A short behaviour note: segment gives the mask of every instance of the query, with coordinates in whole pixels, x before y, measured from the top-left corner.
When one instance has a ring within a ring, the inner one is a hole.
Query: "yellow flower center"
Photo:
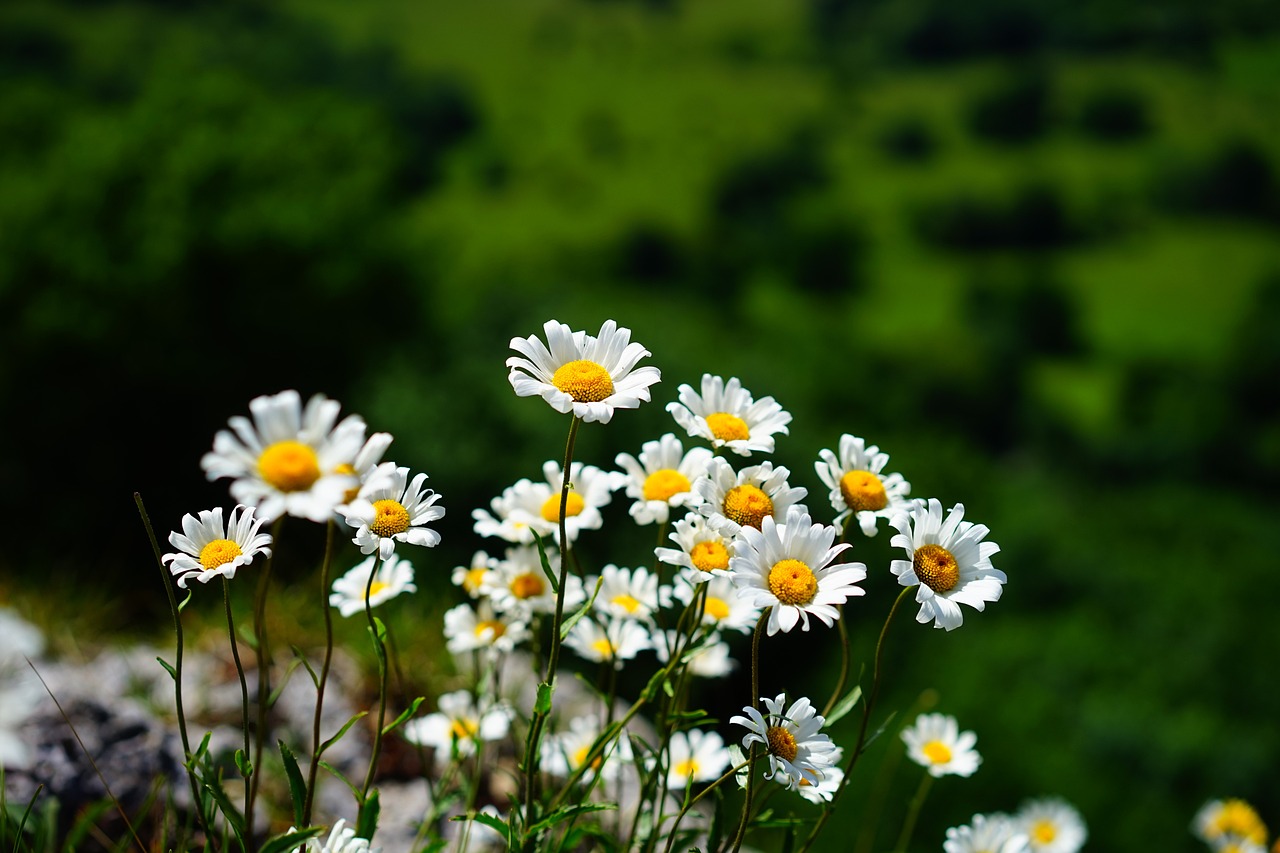
[[[461,720],[454,719],[451,723],[451,733],[454,738],[458,740],[473,739],[479,734],[479,725],[478,721],[469,719]]]
[[[944,593],[954,588],[959,580],[959,566],[951,552],[939,545],[929,543],[916,550],[913,559],[913,568],[920,581],[937,593]]]
[[[812,601],[818,589],[818,582],[815,575],[804,562],[792,559],[785,559],[775,564],[770,571],[768,579],[769,589],[782,604],[797,606],[805,605]]]
[[[574,754],[572,763],[576,767],[581,767],[584,763],[590,751],[590,745],[578,749]],[[591,769],[599,769],[603,760],[601,756],[596,756],[591,763]]]
[[[614,385],[610,374],[599,364],[589,360],[574,360],[563,365],[554,372],[551,383],[560,390],[568,394],[576,402],[598,402],[614,394]]]
[[[546,500],[541,508],[541,514],[544,520],[550,523],[558,523],[560,519],[560,508],[561,496],[558,492]],[[566,517],[573,517],[579,515],[585,508],[585,501],[577,492],[569,491],[566,503]]]
[[[1237,799],[1224,801],[1220,810],[1205,832],[1212,837],[1216,837],[1228,834],[1241,836],[1263,845],[1266,840],[1266,829],[1257,813],[1247,802]]]
[[[749,439],[749,430],[747,424],[742,418],[728,413],[720,412],[707,415],[705,419],[708,426],[715,438],[725,441],[744,440]]]
[[[368,588],[368,598],[371,598],[389,587],[388,583],[382,581],[374,580]]]
[[[691,758],[674,764],[673,770],[674,774],[689,779],[694,779],[699,771],[699,764]]]
[[[199,557],[200,564],[207,570],[213,570],[229,562],[242,555],[242,551],[236,542],[226,539],[217,539],[205,545],[201,550]]]
[[[484,567],[478,567],[467,570],[463,576],[462,585],[467,592],[473,594],[478,592],[489,570]]]
[[[798,753],[797,745],[794,735],[786,729],[780,726],[770,726],[766,732],[766,737],[769,753],[790,762],[794,761]]]
[[[545,585],[542,579],[533,573],[524,573],[514,578],[510,584],[510,591],[518,598],[524,600],[542,595],[545,589]]]
[[[643,495],[645,500],[656,501],[668,501],[675,495],[691,491],[691,485],[689,480],[676,469],[661,469],[647,476],[643,486]]]
[[[727,549],[722,543],[714,541],[704,541],[696,544],[690,552],[691,563],[699,570],[710,573],[714,570],[722,570],[727,569],[729,562],[729,555]]]
[[[591,648],[603,658],[609,658],[614,657],[615,649],[611,642],[607,639],[598,639],[591,644]]]
[[[410,526],[410,516],[406,508],[396,500],[390,499],[383,499],[373,502],[375,514],[370,526],[370,531],[375,535],[381,537],[389,537],[405,532]]]
[[[1053,822],[1048,820],[1040,820],[1034,824],[1032,831],[1032,835],[1036,842],[1042,844],[1046,844],[1050,843],[1056,838],[1057,830]]]
[[[626,610],[629,614],[633,614],[641,606],[639,600],[628,594],[622,594],[612,598],[612,603]]]
[[[937,765],[946,764],[952,760],[952,753],[949,747],[941,741],[933,740],[924,744],[922,748],[922,752],[929,761]]]
[[[764,518],[773,514],[773,503],[766,493],[757,486],[745,484],[730,489],[723,500],[723,512],[726,517],[742,526],[760,529]]]
[[[477,622],[474,631],[475,635],[478,637],[482,635],[487,631],[492,631],[492,639],[495,640],[501,637],[505,632],[505,624],[497,620],[483,620]]]
[[[294,440],[288,440],[275,443],[267,447],[259,457],[258,464],[259,473],[266,482],[281,492],[306,491],[321,477],[318,457],[314,449],[307,445]]]
[[[722,599],[709,596],[705,602],[704,613],[717,621],[727,618],[730,614],[730,606]]]
[[[887,506],[888,501],[885,489],[879,477],[871,472],[854,470],[844,474],[840,481],[840,491],[847,506],[855,512],[881,510]]]
[[[355,476],[358,474],[353,465],[349,463],[341,463],[335,467],[333,473],[342,475]],[[359,483],[344,491],[343,503],[350,503],[358,496],[359,490]]]

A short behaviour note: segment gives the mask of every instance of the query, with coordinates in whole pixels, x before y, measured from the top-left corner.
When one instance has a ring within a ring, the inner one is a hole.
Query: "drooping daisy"
[[[742,740],[742,748],[748,751],[753,743],[758,743],[767,751],[770,769],[765,775],[769,780],[781,773],[786,777],[785,785],[792,790],[797,789],[803,780],[814,786],[822,781],[833,764],[837,748],[822,730],[826,718],[816,713],[808,698],[797,699],[784,713],[785,693],[771,699],[761,697],[768,715],[762,715],[754,706],[747,706],[743,709],[747,716],[736,715],[730,719],[730,723],[744,726],[749,730]]]
[[[675,631],[671,630],[658,635],[653,642],[653,648],[660,663],[667,664],[673,651],[677,649],[683,649],[682,654],[689,674],[700,677],[709,678],[723,677],[732,672],[737,663],[732,657],[729,645],[721,639],[720,634],[714,632],[690,646],[682,645],[687,641]]]
[[[495,654],[508,653],[530,636],[527,626],[518,613],[496,614],[487,601],[481,601],[476,610],[468,603],[459,604],[445,613],[444,622],[444,633],[448,650],[455,655],[482,650]]]
[[[496,562],[494,569],[482,582],[481,592],[489,598],[495,610],[504,614],[517,614],[525,621],[531,621],[534,615],[555,613],[556,593],[543,570],[537,548],[530,546],[507,549],[505,558]],[[569,612],[586,600],[581,580],[574,574],[566,574],[564,612]],[[547,556],[552,573],[559,574],[560,556],[552,550]]]
[[[1256,810],[1248,803],[1240,799],[1230,798],[1223,800],[1213,800],[1206,803],[1197,813],[1193,821],[1193,831],[1198,837],[1212,845],[1231,837],[1248,840],[1260,845],[1265,845],[1267,838],[1267,830]]]
[[[941,503],[931,498],[927,504],[918,500],[913,503],[909,512],[895,516],[890,523],[900,532],[891,539],[891,546],[904,548],[909,559],[892,561],[891,570],[903,587],[918,586],[915,601],[921,605],[916,620],[921,623],[933,621],[935,627],[953,630],[962,624],[961,602],[982,612],[986,603],[999,600],[1007,575],[991,565],[990,557],[1000,550],[996,543],[983,541],[989,532],[987,526],[963,521],[963,504],[956,504],[943,521]]]
[[[709,526],[707,519],[699,513],[691,513],[676,522],[669,538],[679,545],[678,549],[659,547],[655,549],[656,558],[666,564],[683,568],[690,582],[704,582],[719,574],[727,574],[734,546],[734,537],[723,533]]]
[[[771,607],[766,632],[771,636],[780,631],[790,631],[798,623],[808,632],[810,614],[829,626],[841,615],[835,605],[843,604],[848,598],[865,594],[856,584],[866,577],[866,566],[860,563],[833,564],[834,560],[849,547],[847,543],[833,544],[836,534],[834,527],[812,523],[808,515],[796,508],[787,515],[785,524],[777,524],[772,517],[765,517],[762,531],[744,527],[739,535],[740,543],[731,565],[731,577],[741,596],[758,608]]]
[[[788,434],[787,425],[793,418],[770,396],[756,402],[735,376],[726,383],[721,377],[703,374],[700,395],[685,383],[679,387],[678,402],[668,403],[667,410],[689,435],[707,440],[715,447],[724,447],[742,456],[748,456],[753,452],[772,453],[775,445],[773,436],[778,433]]]
[[[844,772],[840,766],[843,756],[843,750],[838,747],[833,752],[831,759],[832,766],[826,770],[824,778],[815,784],[803,778],[795,790],[807,801],[818,804],[832,801],[844,778]]]
[[[690,604],[701,587],[705,589],[705,599],[703,605],[703,623],[719,630],[749,633],[759,619],[760,609],[747,598],[741,596],[731,577],[722,575],[713,578],[705,584],[695,586],[679,579],[672,589],[672,596],[686,605]]]
[[[538,482],[522,479],[506,489],[501,496],[491,502],[492,513],[478,508],[473,511],[475,533],[482,536],[496,536],[517,544],[533,544],[535,530],[542,539],[559,543],[559,526],[562,491],[562,467],[556,461],[547,461],[543,466],[544,481]],[[583,529],[599,529],[604,521],[599,509],[609,503],[617,483],[614,473],[604,471],[594,466],[572,463],[570,471],[570,488],[565,506],[566,533],[570,542],[575,541]]]
[[[584,765],[588,765],[587,771],[583,774],[582,781],[587,784],[597,773],[607,780],[617,779],[623,765],[633,760],[630,741],[624,732],[593,755],[591,748],[601,733],[597,719],[593,716],[580,716],[571,720],[568,728],[554,733],[544,739],[542,747],[542,766],[547,773],[562,778],[566,778]]]
[[[600,589],[595,599],[594,609],[617,618],[651,621],[653,614],[659,607],[659,577],[644,568],[626,569],[610,564],[603,568],[600,577]],[[595,579],[590,577],[584,586],[588,588],[595,588]]]
[[[974,773],[982,759],[975,749],[976,735],[972,731],[959,732],[956,718],[938,713],[920,714],[912,725],[901,732],[901,737],[907,747],[907,754],[913,761],[927,769],[931,776],[957,775],[967,777]]]
[[[943,845],[945,853],[1031,853],[1027,837],[1012,819],[1004,815],[987,815],[975,814],[970,825],[950,828],[946,832],[946,840]]]
[[[371,556],[334,581],[329,599],[330,606],[338,608],[343,618],[365,612],[365,598],[367,589],[369,608],[376,607],[405,592],[416,592],[417,588],[413,582],[414,570],[411,563],[393,554],[381,562],[370,586],[370,575],[378,558]]]
[[[198,517],[187,514],[182,519],[183,533],[171,532],[169,542],[181,552],[162,556],[162,562],[167,563],[172,574],[177,576],[177,586],[185,588],[189,579],[207,583],[215,577],[233,578],[238,568],[249,564],[258,555],[270,556],[271,535],[258,532],[265,519],[257,518],[253,507],[237,506],[229,515],[224,527],[221,507],[199,512]]]
[[[644,347],[630,341],[631,332],[608,319],[594,338],[582,331],[574,332],[565,324],[550,320],[543,324],[547,345],[535,336],[511,339],[510,346],[520,355],[507,358],[509,380],[517,396],[541,396],[557,411],[574,415],[586,422],[609,423],[616,409],[633,409],[650,400],[650,386],[660,381],[660,371],[653,366],[637,367],[639,361],[650,354]]]
[[[621,669],[625,661],[633,659],[638,653],[652,647],[648,628],[642,623],[632,619],[614,617],[605,619],[602,625],[591,619],[584,618],[576,622],[565,638],[564,644],[572,649],[580,656],[592,662],[612,664],[615,669]]]
[[[356,829],[345,826],[345,819],[339,819],[333,826],[331,832],[326,841],[322,842],[318,839],[308,839],[302,849],[307,853],[381,853],[382,847],[372,847],[367,839],[356,837]],[[289,832],[295,832],[296,828],[290,827]]]
[[[493,568],[495,561],[485,551],[479,550],[473,555],[469,565],[455,567],[452,573],[451,580],[453,584],[460,587],[472,598],[480,597],[484,582]]]
[[[756,466],[749,466],[736,474],[723,458],[714,458],[709,466],[707,479],[697,481],[696,488],[703,501],[696,509],[708,519],[708,526],[727,536],[736,536],[743,527],[760,529],[764,519],[770,517],[784,518],[792,507],[804,509],[799,503],[808,492],[804,487],[792,487],[788,484],[789,470],[782,466],[775,467],[768,461]]]
[[[1087,828],[1079,812],[1064,800],[1057,798],[1046,798],[1025,802],[1015,816],[1020,831],[1028,835],[1031,853],[1078,853],[1087,839]]]
[[[693,783],[714,781],[729,768],[730,756],[721,736],[716,731],[694,729],[689,731],[673,733],[668,742],[667,786],[674,791],[681,791]]]
[[[347,506],[344,513],[347,523],[357,529],[353,540],[365,555],[377,552],[386,561],[394,551],[396,542],[433,547],[439,543],[441,534],[424,526],[445,516],[445,508],[435,505],[441,495],[423,487],[428,475],[420,472],[409,481],[409,469],[390,462],[381,464],[360,491],[358,497]]]
[[[908,510],[910,485],[900,474],[892,473],[885,476],[882,472],[890,457],[875,446],[866,446],[864,438],[846,434],[841,436],[839,443],[839,456],[827,449],[820,450],[820,461],[814,464],[817,475],[830,490],[829,498],[832,506],[839,514],[835,518],[835,527],[842,529],[845,522],[851,515],[855,516],[865,536],[875,536],[879,518],[890,519],[897,514]]]
[[[693,489],[693,483],[703,476],[713,455],[710,449],[703,447],[693,447],[686,454],[679,439],[668,432],[660,440],[645,442],[638,459],[626,453],[617,454],[616,463],[626,471],[620,482],[625,486],[627,496],[635,500],[629,511],[638,524],[667,523],[672,507],[686,507],[696,504],[700,499]]]
[[[462,690],[440,695],[438,702],[438,711],[410,721],[403,727],[403,736],[412,743],[435,748],[437,764],[446,765],[455,754],[461,759],[474,755],[479,742],[499,740],[507,735],[513,714],[504,704],[485,708],[477,704],[469,691]]]
[[[238,416],[229,419],[230,430],[219,431],[215,436],[213,450],[202,457],[201,465],[210,480],[228,477],[235,479],[229,490],[237,502],[256,507],[257,517],[268,523],[285,513],[319,522],[328,521],[350,490],[359,486],[354,464],[364,442],[365,424],[360,417],[351,414],[334,427],[341,405],[318,394],[312,397],[303,409],[298,391],[288,390],[273,396],[261,396],[249,402],[253,420]]]

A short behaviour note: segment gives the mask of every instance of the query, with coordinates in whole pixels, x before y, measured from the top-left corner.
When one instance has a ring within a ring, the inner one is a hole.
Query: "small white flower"
[[[675,522],[674,530],[668,537],[679,545],[678,549],[659,547],[654,550],[657,559],[669,565],[681,567],[691,582],[704,582],[719,574],[727,574],[735,540],[732,534],[726,535],[709,526],[707,519],[699,513],[694,512]]]
[[[517,396],[541,396],[557,411],[574,415],[586,422],[609,423],[616,409],[633,409],[650,400],[650,386],[660,381],[660,371],[652,366],[636,367],[639,361],[650,354],[644,347],[630,341],[631,331],[608,319],[595,337],[573,331],[565,324],[550,320],[544,324],[547,345],[535,336],[511,339],[510,346],[520,355],[507,358],[509,380]]]
[[[371,556],[334,581],[329,599],[330,606],[338,608],[341,615],[347,617],[364,612],[367,589],[369,607],[376,607],[405,592],[415,592],[417,588],[413,582],[414,570],[411,563],[392,554],[379,566],[370,586],[370,576],[377,558]]]
[[[632,761],[630,743],[625,731],[609,743],[593,757],[591,748],[601,733],[595,716],[581,716],[570,720],[569,729],[554,733],[544,739],[542,747],[542,766],[547,773],[564,779],[590,761],[588,768],[581,778],[584,783],[589,783],[597,773],[607,780],[617,779],[623,764]]]
[[[967,777],[974,774],[982,759],[975,749],[976,735],[969,731],[961,733],[954,717],[936,713],[919,715],[913,725],[902,730],[901,737],[907,747],[908,756],[916,763],[926,768],[931,776],[957,775]]]
[[[792,487],[788,484],[789,470],[781,465],[775,468],[769,460],[757,466],[750,466],[735,474],[727,462],[721,458],[714,458],[710,464],[707,477],[695,485],[703,501],[696,509],[708,519],[708,526],[727,536],[736,536],[743,527],[760,529],[764,519],[768,517],[785,518],[790,508],[806,509],[800,502],[808,492],[802,487]]]
[[[1209,801],[1198,811],[1193,821],[1193,833],[1220,851],[1222,844],[1246,841],[1261,845],[1266,843],[1267,830],[1256,810],[1244,800],[1233,798]]]
[[[678,648],[684,648],[683,655],[688,673],[697,677],[712,678],[724,677],[733,671],[737,662],[732,658],[729,644],[723,641],[718,633],[713,632],[690,646],[677,645],[688,641],[687,635],[678,634],[673,630],[662,632],[654,642],[653,648],[660,663],[665,665],[669,662],[672,651]]]
[[[1078,853],[1087,839],[1087,828],[1079,812],[1063,800],[1055,798],[1047,798],[1025,802],[1014,818],[1020,830],[1028,836],[1031,853]]]
[[[730,576],[717,576],[704,584],[692,585],[682,577],[673,587],[672,596],[686,605],[690,605],[700,588],[705,588],[705,599],[703,603],[703,623],[719,630],[749,633],[757,623],[761,611],[749,598],[741,596]]]
[[[679,439],[668,432],[660,440],[645,442],[638,459],[626,453],[617,454],[616,463],[626,471],[617,481],[626,488],[626,495],[634,500],[629,512],[638,524],[665,523],[669,520],[671,507],[690,507],[700,500],[692,485],[705,474],[713,454],[710,449],[703,447],[691,448],[686,454]]]
[[[598,611],[618,618],[647,621],[651,621],[653,614],[659,607],[659,577],[644,568],[626,569],[609,564],[604,567],[600,576],[600,589],[593,606]],[[596,578],[589,578],[584,586],[594,588],[596,584]]]
[[[909,509],[910,484],[895,472],[884,476],[882,472],[890,457],[875,446],[866,446],[864,438],[844,434],[839,441],[839,456],[827,449],[820,451],[820,461],[815,464],[816,473],[830,490],[829,498],[832,506],[838,513],[835,519],[835,527],[842,529],[844,523],[851,515],[855,515],[864,535],[873,537],[877,531],[878,518],[889,519]]]
[[[238,568],[249,564],[258,555],[270,556],[271,535],[258,532],[264,520],[256,517],[253,507],[237,506],[229,515],[224,527],[221,507],[199,512],[198,518],[187,513],[182,520],[183,533],[171,532],[168,542],[182,552],[165,554],[161,561],[167,563],[172,574],[177,576],[177,586],[185,588],[188,580],[194,579],[204,584],[216,577],[233,578]]]
[[[537,548],[530,546],[507,549],[505,558],[496,562],[493,569],[482,582],[481,593],[489,598],[496,612],[531,622],[535,614],[550,614],[555,612],[556,593],[543,569]],[[581,580],[574,574],[566,574],[564,612],[568,613],[577,608],[585,599]],[[560,556],[554,550],[546,554],[551,572],[559,578]]]
[[[895,516],[891,523],[900,532],[891,539],[891,546],[904,548],[909,559],[892,561],[891,570],[903,587],[917,586],[916,601],[921,606],[916,619],[921,623],[934,622],[935,628],[954,629],[962,624],[961,602],[982,612],[986,603],[999,600],[1007,575],[992,566],[990,559],[1000,548],[995,543],[983,541],[989,532],[987,526],[963,521],[963,504],[956,504],[943,521],[941,503],[931,498],[927,504],[918,500],[913,503],[909,512]]]
[[[434,505],[441,495],[423,487],[428,475],[420,472],[409,481],[409,469],[390,462],[381,464],[360,491],[358,497],[347,506],[344,513],[347,523],[357,530],[353,540],[365,555],[377,551],[385,561],[393,554],[396,542],[433,547],[439,543],[441,534],[424,526],[445,516],[445,508]]]
[[[621,669],[626,661],[634,658],[638,653],[651,647],[648,627],[632,618],[611,618],[601,625],[590,619],[584,618],[575,623],[563,643],[585,659],[593,662],[610,663],[617,669]]]
[[[534,531],[545,541],[559,542],[559,525],[562,490],[562,468],[556,461],[547,461],[543,466],[544,481],[519,480],[491,502],[491,512],[478,508],[473,510],[474,528],[477,535],[498,537],[515,544],[534,544]],[[582,463],[572,463],[570,471],[570,490],[566,499],[565,520],[566,533],[570,542],[576,541],[582,529],[600,529],[604,520],[599,509],[610,502],[619,476]]]
[[[694,729],[687,732],[674,732],[668,742],[667,786],[677,793],[693,783],[715,781],[730,767],[730,756],[721,736],[714,731]]]
[[[439,711],[407,722],[403,728],[403,737],[412,743],[435,748],[437,764],[446,765],[455,753],[460,759],[474,755],[478,742],[499,740],[506,737],[513,714],[504,704],[485,708],[476,704],[469,691],[462,690],[440,695],[438,702]]]
[[[949,828],[946,832],[946,840],[943,845],[945,853],[1030,853],[1027,836],[1019,831],[1017,825],[1005,815],[984,815],[978,814],[973,816],[971,825]]]
[[[306,841],[304,850],[308,853],[381,853],[382,847],[371,848],[369,840],[356,837],[354,828],[345,827],[345,819],[339,819],[333,826],[328,838],[324,843],[315,838]],[[290,827],[289,832],[297,831],[294,827]]]
[[[472,651],[483,650],[496,654],[508,653],[531,635],[518,613],[494,614],[488,602],[483,601],[478,604],[479,610],[474,610],[470,604],[465,603],[457,605],[444,614],[444,632],[448,650],[455,655]]]
[[[451,580],[453,584],[460,587],[473,599],[481,596],[481,590],[496,561],[481,549],[474,554],[468,566],[459,566],[454,569],[451,576]]]
[[[739,455],[748,456],[753,452],[772,453],[774,449],[774,434],[788,434],[787,424],[793,419],[771,396],[755,402],[736,377],[730,378],[727,383],[719,376],[703,374],[700,395],[685,383],[679,387],[679,402],[668,403],[667,410],[689,435],[707,440],[715,447],[724,447]]]
[[[812,785],[820,783],[832,767],[838,749],[821,729],[825,724],[825,717],[816,713],[808,698],[802,698],[793,703],[784,714],[785,694],[779,694],[775,699],[761,698],[766,707],[767,715],[762,715],[755,707],[747,706],[743,709],[747,716],[735,715],[729,723],[742,725],[748,729],[748,734],[742,738],[742,747],[749,750],[753,743],[758,743],[767,751],[770,769],[765,778],[772,779],[779,774],[784,774],[787,788],[795,790],[805,781]]]

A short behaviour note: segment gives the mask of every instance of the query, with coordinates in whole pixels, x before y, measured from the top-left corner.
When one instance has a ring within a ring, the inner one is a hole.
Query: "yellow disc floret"
[[[729,616],[731,611],[729,605],[722,599],[714,597],[708,596],[705,602],[704,613],[717,621],[723,620]]]
[[[620,607],[630,614],[634,614],[640,607],[640,602],[635,598],[628,594],[621,594],[616,596],[612,599],[611,603]]]
[[[1206,828],[1206,834],[1213,838],[1225,835],[1233,835],[1243,837],[1263,845],[1266,841],[1267,830],[1258,814],[1251,805],[1241,799],[1230,799],[1223,801],[1220,808]]]
[[[745,440],[749,439],[749,430],[745,420],[735,415],[723,412],[707,415],[705,419],[709,428],[716,439],[724,441]]]
[[[773,514],[773,503],[767,494],[757,486],[746,484],[731,488],[726,494],[723,503],[723,512],[726,518],[742,526],[760,529],[764,518]]]
[[[952,759],[952,751],[946,744],[938,740],[933,740],[924,744],[921,749],[926,758],[933,764],[938,765],[949,763]]]
[[[206,544],[201,550],[199,557],[200,564],[206,570],[213,570],[229,562],[242,555],[242,550],[236,542],[226,539],[217,539]]]
[[[544,502],[541,508],[541,514],[544,520],[550,523],[557,523],[560,519],[560,512],[561,494],[555,494]],[[585,508],[585,501],[577,492],[569,491],[566,503],[566,517],[573,517],[579,515]]]
[[[456,719],[451,722],[450,728],[452,737],[458,740],[467,740],[476,738],[479,733],[480,727],[477,721],[469,719]]]
[[[258,471],[266,482],[281,492],[304,491],[311,488],[321,476],[318,457],[314,448],[295,440],[286,440],[269,445],[258,458]]]
[[[370,532],[379,537],[390,537],[407,531],[410,526],[410,515],[406,508],[396,500],[390,499],[382,499],[373,502],[374,517],[370,524]]]
[[[675,469],[661,469],[649,475],[646,479],[643,486],[643,496],[645,500],[656,501],[669,501],[673,496],[691,491],[691,485],[689,479]]]
[[[913,568],[921,583],[927,586],[936,593],[944,593],[954,588],[959,580],[959,568],[958,563],[950,551],[937,544],[927,544],[916,550],[913,559]]]
[[[371,599],[378,594],[389,587],[390,585],[382,581],[374,580],[370,585],[368,589],[368,598]]]
[[[481,637],[487,631],[492,631],[491,640],[496,640],[505,634],[505,624],[497,620],[481,620],[475,624],[474,632],[477,637]]]
[[[769,753],[790,762],[794,761],[798,753],[797,745],[794,735],[786,729],[780,726],[770,726],[766,732],[766,737]]]
[[[847,506],[854,512],[870,511],[874,512],[885,508],[888,503],[885,489],[879,477],[871,472],[855,470],[845,473],[840,481],[840,491]]]
[[[780,603],[787,605],[798,606],[809,604],[815,596],[818,589],[818,581],[811,569],[804,562],[794,559],[785,559],[775,564],[769,572],[768,585],[770,590]]]
[[[691,758],[677,763],[672,768],[673,774],[688,779],[695,779],[700,769],[698,763]]]
[[[524,600],[542,595],[545,589],[544,581],[536,575],[531,573],[525,573],[514,578],[510,584],[510,591],[515,597]]]
[[[480,589],[489,571],[487,567],[482,566],[468,569],[462,577],[462,586],[469,594],[476,594]]]
[[[600,402],[614,394],[614,385],[611,377],[607,370],[597,363],[589,360],[575,360],[565,364],[556,370],[552,377],[552,384],[561,391],[566,393],[576,402]]]
[[[727,549],[722,543],[714,541],[704,541],[696,544],[690,552],[691,561],[694,567],[704,572],[710,573],[715,570],[726,570],[729,563],[729,554]]]
[[[1031,834],[1035,841],[1041,844],[1049,844],[1057,837],[1057,829],[1054,823],[1049,820],[1040,820],[1033,825]]]
[[[591,644],[591,648],[603,658],[609,658],[613,657],[615,653],[615,649],[612,643],[607,639],[597,639]]]

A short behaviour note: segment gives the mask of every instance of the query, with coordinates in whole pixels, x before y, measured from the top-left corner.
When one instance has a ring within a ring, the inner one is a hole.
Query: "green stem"
[[[732,847],[733,853],[738,853],[744,840],[749,819],[754,788],[755,775],[754,770],[758,754],[758,743],[752,742],[748,758],[748,774],[742,814]],[[751,674],[752,708],[759,700],[759,651],[760,639],[766,628],[767,623],[772,607],[766,607],[761,613],[753,636],[751,664]]]
[[[332,608],[329,602],[329,578],[334,542],[335,522],[330,518],[326,530],[326,544],[321,570],[321,600],[324,617],[326,644],[321,670],[317,685],[317,695],[313,720],[313,744],[307,782],[302,821],[302,828],[310,825],[320,759],[322,711],[325,692],[331,666],[334,643]]]
[[[911,803],[894,851],[906,851],[912,837],[918,817],[934,777],[930,773],[925,772],[915,795]]]
[[[669,834],[664,853],[671,853],[678,827],[683,818],[704,796],[748,765],[751,760],[747,759],[732,767],[724,774],[705,788],[685,804],[675,818]]]
[[[242,698],[243,761],[251,761],[251,748],[249,730],[249,704],[247,684],[241,660],[239,655],[230,600],[230,587],[229,582],[224,574],[222,581],[224,596],[224,604],[230,645],[241,688]],[[249,820],[252,814],[252,800],[250,780],[256,768],[250,767],[250,773],[244,774],[245,782],[245,815],[246,819],[244,844],[247,851],[252,849],[253,828]]]
[[[368,769],[361,790],[359,813],[363,814],[376,772],[381,750],[387,703],[387,659],[385,646],[380,636],[370,601],[372,586],[383,561],[379,550],[375,558],[365,590],[365,612],[373,642],[378,665],[379,687],[379,709],[374,732],[374,740]]]
[[[270,694],[270,658],[269,641],[265,625],[266,600],[269,591],[271,571],[278,548],[278,542],[285,516],[281,516],[274,523],[271,531],[273,548],[266,560],[256,588],[254,614],[254,631],[257,668],[257,711],[253,763],[255,768],[261,765],[267,727],[268,701]],[[246,817],[246,825],[252,828],[260,774],[255,772],[249,786],[250,792]]]

